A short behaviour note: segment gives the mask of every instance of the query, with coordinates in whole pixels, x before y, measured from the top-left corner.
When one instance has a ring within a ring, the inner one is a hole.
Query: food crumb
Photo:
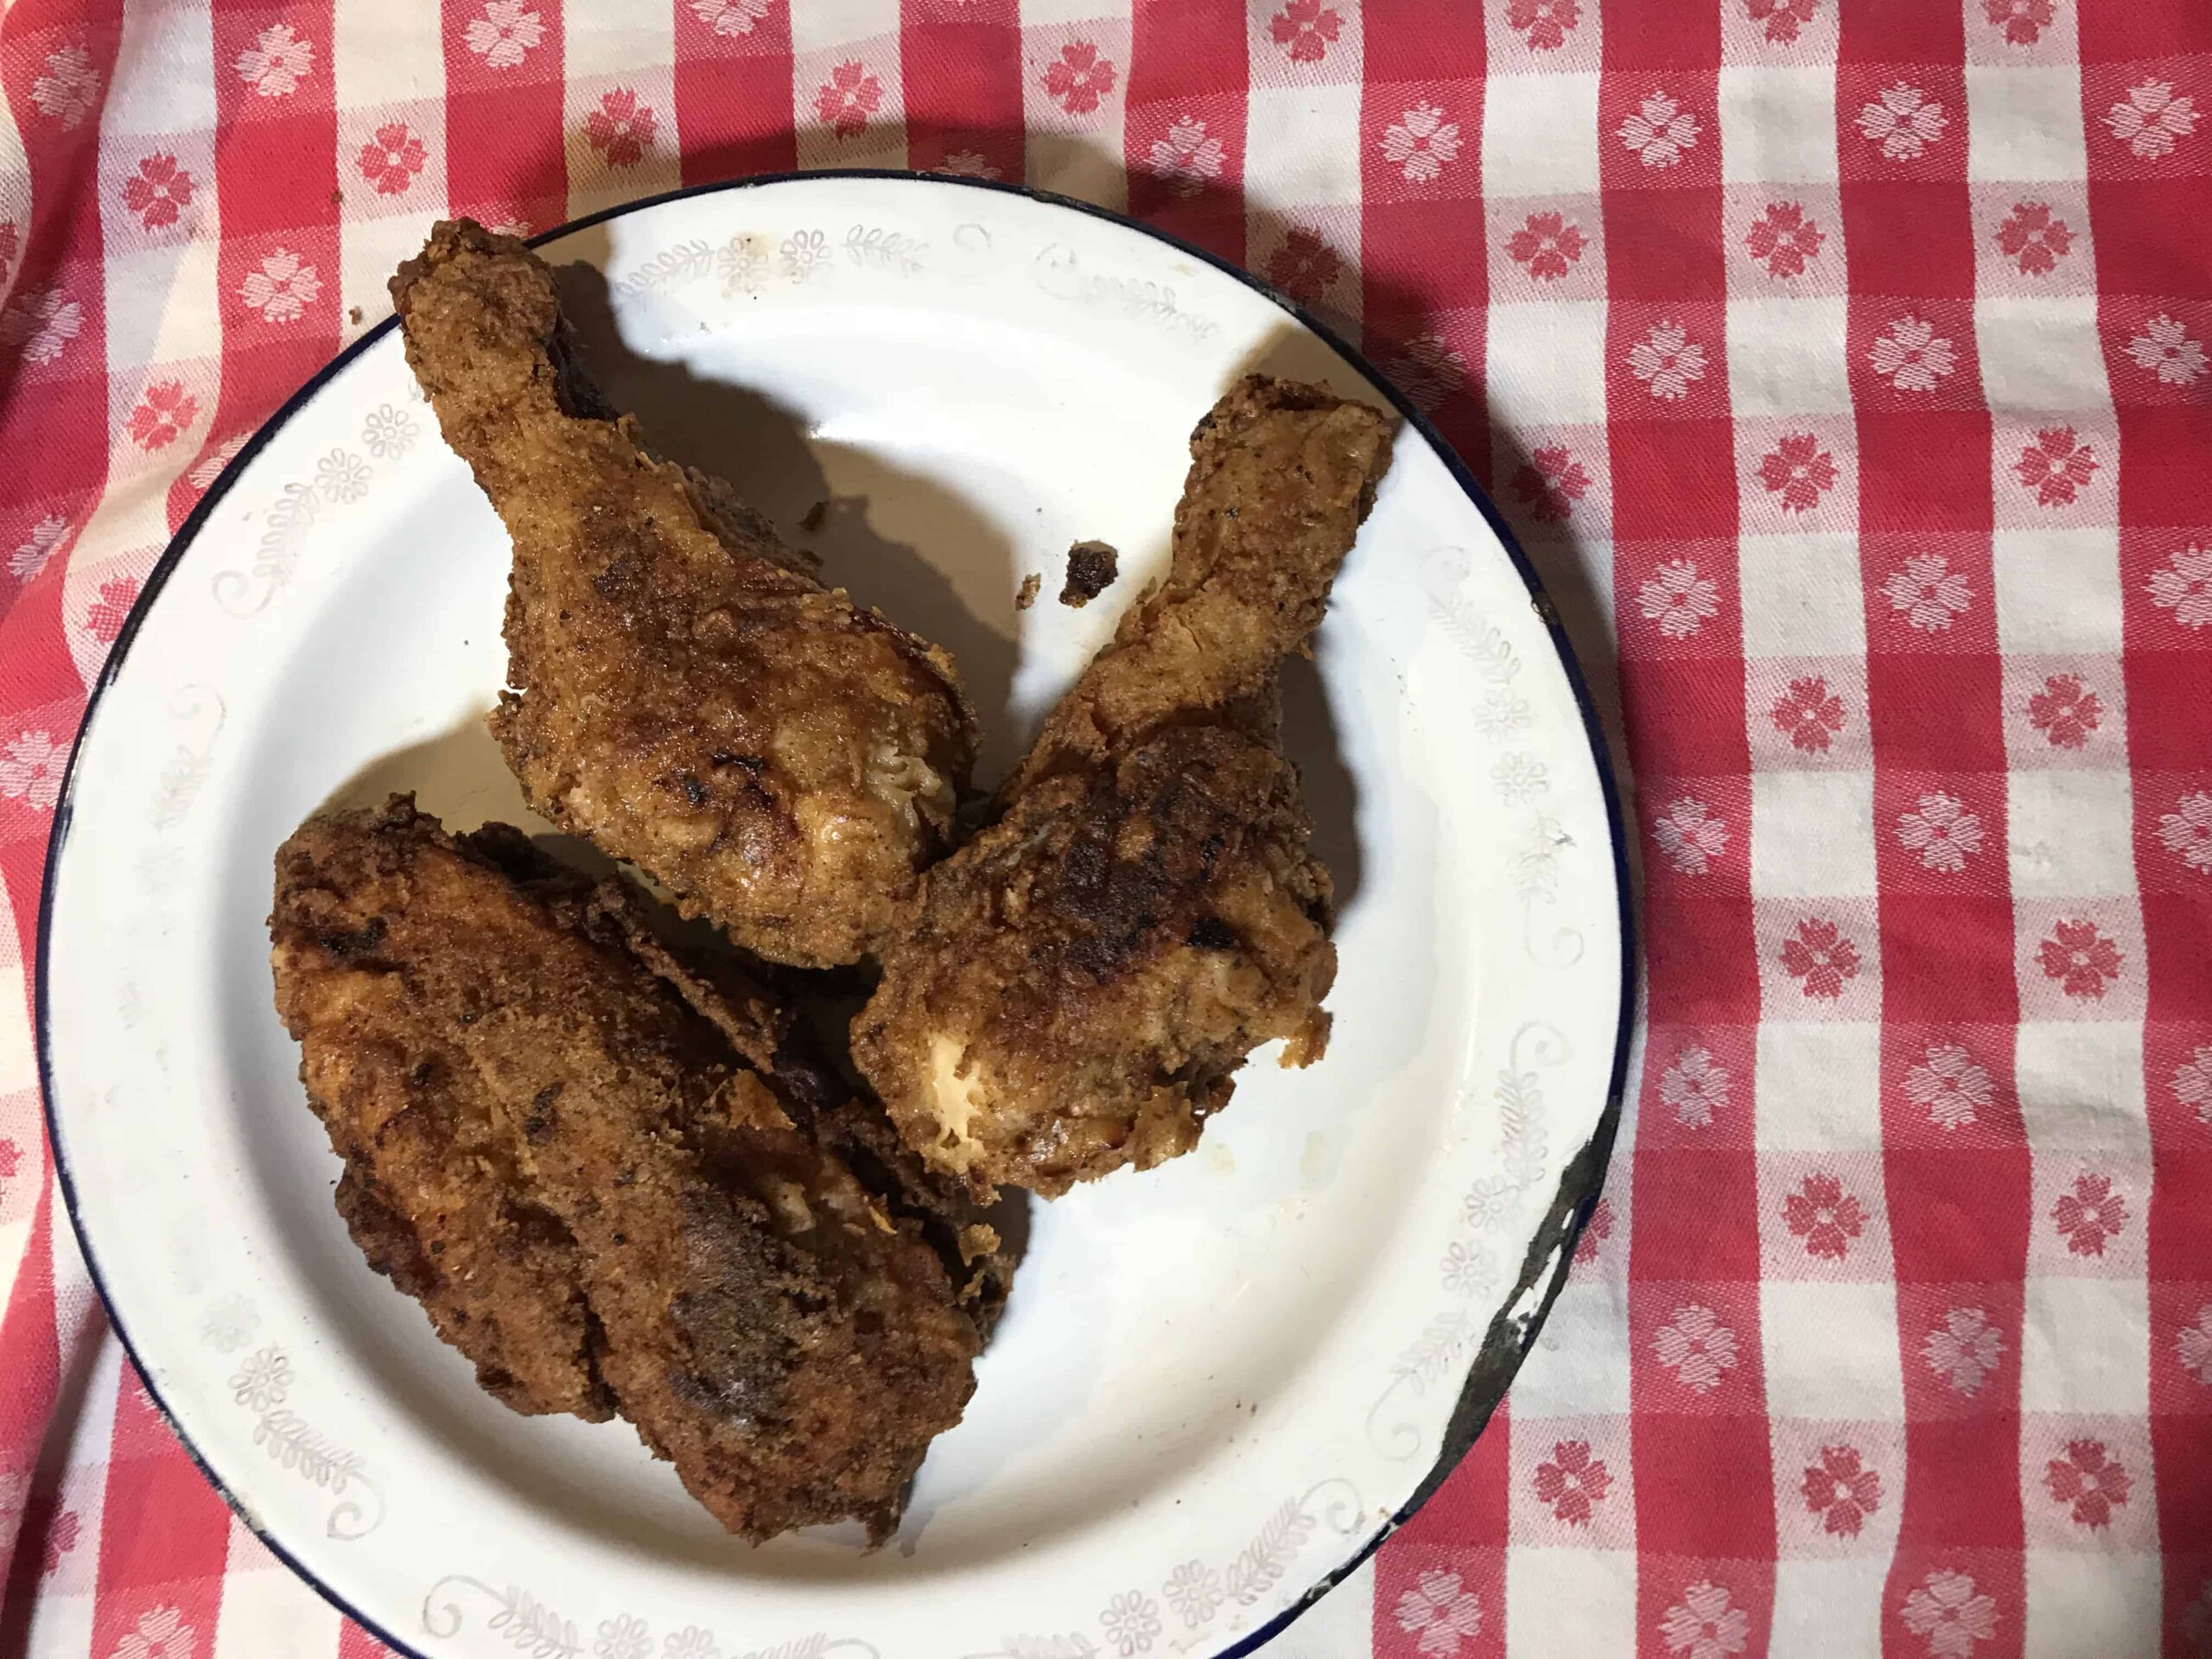
[[[348,308],[347,315],[350,323],[357,327],[363,321],[364,315],[361,307],[354,306]]]
[[[1033,571],[1023,579],[1014,601],[1017,611],[1026,611],[1033,607],[1038,598],[1041,585],[1041,576]]]
[[[1114,582],[1117,575],[1117,553],[1112,545],[1096,540],[1075,543],[1069,550],[1066,582],[1058,597],[1063,605],[1080,609]]]
[[[799,521],[799,528],[804,533],[811,534],[819,531],[824,522],[829,504],[826,499],[818,499],[807,511]]]

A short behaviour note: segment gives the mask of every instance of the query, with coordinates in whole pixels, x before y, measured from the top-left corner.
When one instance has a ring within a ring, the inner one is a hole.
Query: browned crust
[[[1389,464],[1393,430],[1382,413],[1314,385],[1253,374],[1237,382],[1197,424],[1191,441],[1192,463],[1176,512],[1169,574],[1125,613],[1113,639],[1049,715],[1030,752],[998,791],[1003,803],[1053,771],[1103,761],[1156,726],[1272,696],[1271,682],[1283,658],[1303,650],[1323,616],[1330,588]]]
[[[1235,385],[1196,429],[1167,575],[1126,614],[1111,641],[1047,719],[1034,747],[998,794],[996,822],[927,875],[916,925],[886,950],[881,983],[853,1027],[855,1060],[917,1153],[983,1192],[1009,1183],[1050,1196],[1127,1165],[1145,1168],[1191,1150],[1254,1047],[1281,1038],[1287,1064],[1308,1064],[1324,1050],[1329,1022],[1320,1005],[1334,977],[1329,874],[1310,852],[1310,824],[1294,770],[1279,752],[1281,661],[1306,644],[1389,459],[1390,427],[1381,413],[1313,386],[1253,376]]]
[[[391,283],[410,361],[451,445],[467,462],[506,525],[515,550],[505,621],[510,685],[490,723],[534,810],[652,875],[692,914],[709,915],[746,947],[773,960],[814,968],[855,962],[891,929],[921,869],[943,853],[975,750],[972,721],[946,655],[819,584],[810,559],[786,548],[719,482],[656,459],[641,446],[633,421],[612,411],[575,360],[550,269],[519,243],[465,220],[442,224]]]
[[[1192,1149],[1251,1048],[1274,1038],[1297,1041],[1318,1056],[1327,1027],[1319,1006],[1334,976],[1328,873],[1306,853],[1307,827],[1293,769],[1268,747],[1230,725],[1165,728],[1110,766],[1060,774],[1039,784],[931,877],[918,925],[886,956],[881,987],[853,1027],[855,1054],[911,1147],[969,1179],[979,1194],[1008,1183],[1052,1197],[1123,1166],[1147,1168]],[[972,1147],[948,1135],[934,1108],[933,1047],[944,1032],[963,1036],[986,1109],[970,1126]]]
[[[1080,609],[1102,594],[1118,576],[1118,556],[1112,545],[1095,539],[1075,543],[1069,550],[1065,582],[1058,600],[1063,606]]]
[[[673,957],[637,955],[635,900],[556,870],[503,826],[458,841],[399,797],[378,811],[312,818],[280,851],[272,933],[278,1010],[302,1046],[309,1097],[347,1166],[338,1204],[371,1262],[422,1301],[442,1335],[476,1363],[485,1385],[520,1410],[621,1411],[722,1523],[748,1538],[849,1517],[885,1535],[931,1438],[959,1419],[982,1332],[919,1218],[901,1216],[861,1180],[803,1108],[746,1066],[742,1048],[780,1035]]]
[[[271,927],[277,1011],[302,1048],[302,1082],[346,1170],[335,1195],[340,1211],[370,1263],[423,1306],[439,1335],[474,1362],[483,1387],[519,1412],[569,1412],[596,1421],[612,1414],[612,1399],[600,1376],[574,1239],[526,1191],[503,1128],[477,1091],[456,1083],[467,1075],[459,1019],[474,1007],[456,998],[443,1019],[429,1017],[417,984],[403,969],[386,906],[359,902],[365,893],[401,880],[418,830],[411,820],[387,814],[374,836],[362,837],[326,820],[310,821],[279,851]]]

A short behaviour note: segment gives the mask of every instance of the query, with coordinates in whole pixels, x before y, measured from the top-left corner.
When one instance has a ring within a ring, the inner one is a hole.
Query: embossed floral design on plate
[[[460,826],[524,811],[480,721],[504,683],[505,535],[416,391],[390,329],[372,332],[231,461],[156,572],[93,708],[59,821],[39,1033],[65,1194],[122,1330],[164,1412],[274,1548],[403,1650],[447,1659],[1211,1658],[1260,1640],[1341,1575],[1460,1452],[1531,1338],[1600,1170],[1618,1082],[1624,946],[1613,810],[1554,620],[1461,472],[1412,418],[1306,666],[1287,677],[1287,729],[1341,900],[1331,1052],[1306,1071],[1253,1065],[1193,1155],[1035,1207],[1021,1290],[982,1361],[966,1421],[932,1446],[899,1538],[874,1556],[836,1529],[747,1548],[723,1536],[623,1425],[515,1417],[482,1394],[415,1307],[367,1270],[329,1204],[334,1166],[269,1002],[269,855],[307,811],[400,787]],[[927,632],[949,626],[1000,766],[1161,565],[1192,424],[1231,376],[1255,365],[1386,398],[1365,369],[1246,280],[1113,219],[986,185],[827,174],[701,193],[626,210],[546,244],[607,273],[605,312],[578,318],[583,348],[654,435],[658,422],[788,531],[823,499],[842,504],[813,540],[835,582]],[[1124,580],[1086,611],[1014,607],[1021,575],[1093,537],[1120,549]]]

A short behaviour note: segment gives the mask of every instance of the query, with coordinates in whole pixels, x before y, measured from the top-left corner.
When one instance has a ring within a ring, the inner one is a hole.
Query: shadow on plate
[[[989,753],[990,735],[1006,731],[1018,649],[1014,594],[1018,553],[1011,541],[967,500],[933,480],[849,446],[810,441],[804,416],[756,389],[699,376],[686,364],[641,356],[624,342],[613,315],[605,274],[581,263],[556,268],[556,284],[588,368],[612,404],[636,414],[645,441],[656,454],[727,480],[741,499],[770,518],[787,542],[819,557],[824,579],[950,655],[986,738],[987,753],[978,782],[985,785],[1014,757]],[[934,556],[960,571],[958,584],[931,562]]]

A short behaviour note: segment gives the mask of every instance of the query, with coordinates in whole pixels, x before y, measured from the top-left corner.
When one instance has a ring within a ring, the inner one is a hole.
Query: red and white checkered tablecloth
[[[2212,1653],[2212,5],[2183,0],[13,0],[0,33],[0,951],[27,970],[58,773],[90,682],[162,543],[247,432],[386,306],[385,276],[445,211],[533,229],[677,184],[794,166],[907,166],[1020,179],[1109,204],[1243,263],[1338,323],[1433,412],[1522,533],[1583,649],[1632,779],[1649,969],[1626,1132],[1570,1284],[1503,1414],[1437,1500],[1276,1649],[1287,1656],[1892,1654],[1945,1659]],[[125,1374],[54,1199],[25,1016],[0,1015],[0,1651],[127,1659],[260,1659],[377,1652],[226,1516]]]

